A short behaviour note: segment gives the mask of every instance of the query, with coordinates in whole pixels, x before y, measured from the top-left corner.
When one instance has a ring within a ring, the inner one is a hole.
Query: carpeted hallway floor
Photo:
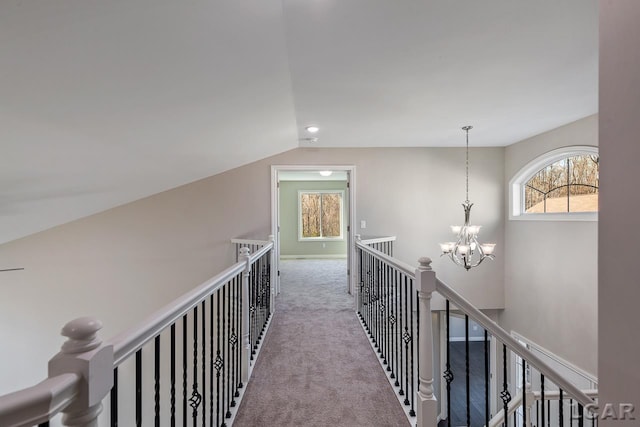
[[[236,426],[349,426],[409,426],[408,421],[357,319],[353,305],[353,298],[346,293],[346,260],[283,260],[281,264],[281,293],[277,298],[275,313],[234,424]]]

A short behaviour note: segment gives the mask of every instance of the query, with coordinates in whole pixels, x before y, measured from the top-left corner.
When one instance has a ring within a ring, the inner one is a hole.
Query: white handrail
[[[234,277],[241,273],[246,267],[245,262],[238,262],[222,272],[208,280],[196,288],[168,304],[137,325],[121,333],[109,340],[114,348],[114,366],[117,366],[165,329],[183,316],[197,305],[201,303],[203,299],[217,290]],[[268,243],[249,257],[251,264],[273,248],[273,242]]]
[[[502,328],[454,290],[440,280],[436,278],[436,291],[447,299],[476,322],[482,326],[492,335],[525,360],[548,378],[557,386],[568,393],[583,406],[593,403],[592,399],[581,390],[573,384],[565,379],[556,371],[531,351],[522,345],[506,331]]]
[[[362,238],[360,241],[364,244],[370,245],[368,244],[382,243],[396,241],[396,236],[382,236],[380,237],[374,237],[366,239]]]
[[[76,374],[63,374],[52,378],[49,378],[31,387],[8,394],[0,397],[0,426],[7,427],[15,427],[32,426],[46,421],[66,408],[78,394],[78,388],[81,378]]]
[[[238,244],[259,245],[265,245],[269,243],[269,241],[260,240],[246,239],[234,238],[230,240],[232,244]]]
[[[396,259],[389,256],[373,248],[368,246],[361,241],[356,241],[356,246],[365,252],[369,253],[381,259],[388,264],[396,268],[411,278],[415,280],[415,267]]]

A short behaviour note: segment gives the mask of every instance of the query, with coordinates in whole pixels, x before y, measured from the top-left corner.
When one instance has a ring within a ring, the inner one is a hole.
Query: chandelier
[[[465,126],[461,128],[466,132],[466,199],[462,205],[464,209],[465,215],[464,225],[460,226],[451,226],[451,230],[456,236],[456,242],[439,243],[442,251],[441,256],[448,255],[454,263],[468,270],[479,265],[485,258],[494,259],[493,253],[496,245],[493,243],[488,243],[480,244],[477,239],[481,226],[477,225],[470,225],[470,214],[473,204],[469,200],[469,131],[473,126]]]

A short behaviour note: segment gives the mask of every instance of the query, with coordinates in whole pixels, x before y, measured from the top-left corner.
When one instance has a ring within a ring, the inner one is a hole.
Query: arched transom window
[[[553,151],[537,158],[520,171],[512,181],[511,188],[512,210],[511,215],[512,219],[593,219],[598,210],[599,167],[599,157],[596,147],[568,147]]]

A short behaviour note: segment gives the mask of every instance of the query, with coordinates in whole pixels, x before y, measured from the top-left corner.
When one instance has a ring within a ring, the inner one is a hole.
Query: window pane
[[[546,205],[546,212],[549,213],[568,212],[568,205],[569,199],[567,198],[568,186],[563,186],[552,191],[547,194]]]
[[[302,238],[316,237],[320,237],[320,194],[306,193],[302,193],[300,199],[301,206],[302,234]]]
[[[524,208],[526,213],[588,212],[597,211],[599,178],[598,174],[599,160],[598,155],[578,155],[559,160],[543,168],[524,184]]]
[[[323,237],[340,237],[341,235],[340,210],[341,206],[341,195],[336,193],[326,193],[322,195],[322,233]]]

